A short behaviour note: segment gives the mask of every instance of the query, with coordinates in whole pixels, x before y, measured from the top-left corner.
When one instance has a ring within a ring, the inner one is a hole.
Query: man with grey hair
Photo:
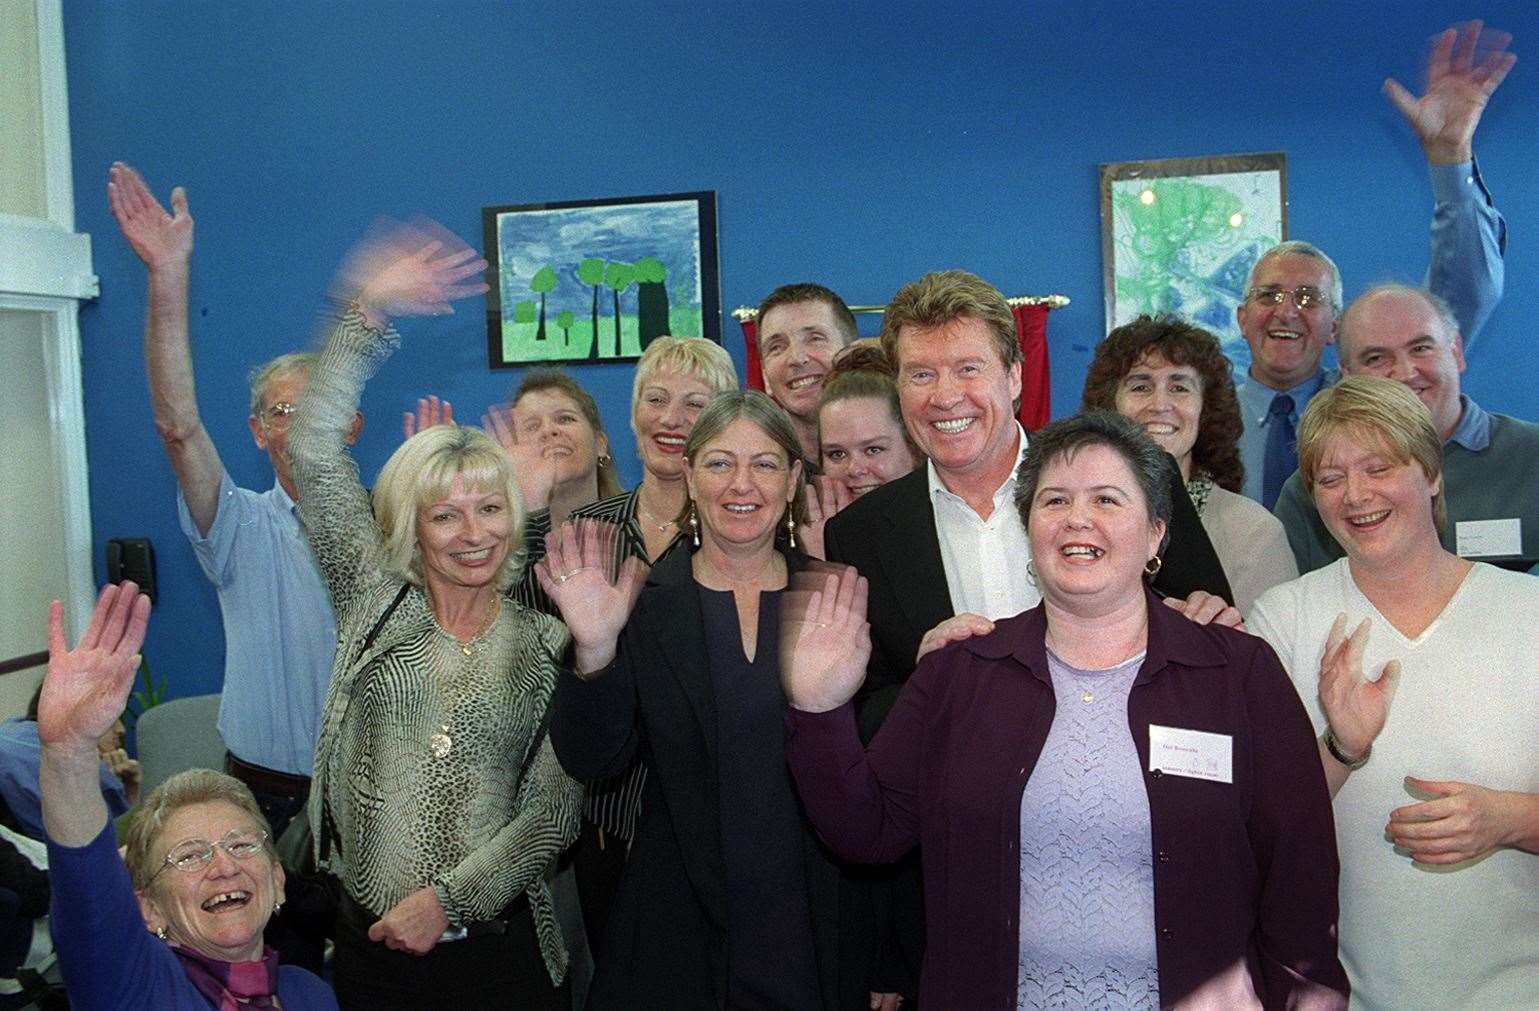
[[[1505,225],[1482,181],[1472,153],[1472,139],[1486,104],[1516,58],[1504,50],[1510,35],[1482,32],[1481,23],[1474,22],[1439,35],[1427,63],[1427,90],[1419,99],[1391,79],[1384,90],[1417,134],[1427,158],[1435,197],[1427,285],[1451,305],[1464,335],[1476,335],[1500,299],[1504,281]],[[1236,316],[1251,353],[1249,372],[1236,389],[1245,426],[1239,443],[1245,474],[1242,492],[1272,509],[1285,480],[1297,469],[1295,434],[1298,419],[1310,398],[1339,379],[1340,372],[1321,368],[1323,350],[1334,341],[1343,300],[1340,273],[1329,257],[1308,242],[1285,242],[1263,253],[1250,272]]]
[[[314,355],[286,354],[252,371],[250,430],[256,447],[266,452],[275,474],[274,487],[262,493],[236,487],[198,414],[188,335],[188,286],[194,226],[182,188],[173,189],[169,215],[133,169],[118,162],[111,170],[107,192],[111,209],[127,242],[148,269],[145,357],[155,423],[177,480],[179,520],[200,564],[219,594],[227,653],[218,727],[227,749],[227,770],[249,786],[278,836],[307,799],[318,724],[332,666],[336,634],[328,593],[298,519],[286,443],[292,412],[305,387]],[[354,420],[353,437],[362,425],[361,415]]]
[[[1427,289],[1388,283],[1371,288],[1353,301],[1341,317],[1339,353],[1344,372],[1392,378],[1408,386],[1428,408],[1443,444],[1442,493],[1448,519],[1440,533],[1444,547],[1462,557],[1525,570],[1539,560],[1539,424],[1485,411],[1461,391],[1460,375],[1465,366],[1458,324],[1448,304]],[[1341,558],[1344,553],[1318,515],[1298,472],[1285,483],[1275,509],[1288,535],[1302,574]],[[1367,501],[1362,508],[1378,510],[1377,504]]]

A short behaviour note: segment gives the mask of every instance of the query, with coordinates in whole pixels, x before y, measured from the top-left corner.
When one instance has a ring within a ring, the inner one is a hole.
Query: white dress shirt
[[[976,613],[994,621],[1013,616],[1038,604],[1041,594],[1027,576],[1026,565],[1030,558],[1029,542],[1014,501],[1018,470],[1027,448],[1027,435],[1017,422],[1019,436],[1015,466],[993,496],[993,507],[988,519],[981,518],[963,498],[946,489],[932,462],[927,464],[929,486],[935,519],[935,526],[954,613]]]

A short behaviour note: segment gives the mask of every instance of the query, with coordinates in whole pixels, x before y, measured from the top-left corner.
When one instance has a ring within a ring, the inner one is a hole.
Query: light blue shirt
[[[225,677],[217,727],[228,750],[243,762],[294,775],[311,776],[316,737],[335,651],[336,629],[328,593],[292,501],[279,484],[263,494],[236,487],[227,472],[221,475],[216,516],[207,537],[201,537],[179,492],[177,514],[202,569],[218,591],[225,637]]]
[[[1475,160],[1453,165],[1429,167],[1435,203],[1430,231],[1430,251],[1426,287],[1447,302],[1460,328],[1465,354],[1501,297],[1504,285],[1505,224],[1482,180]],[[1257,501],[1261,501],[1268,409],[1276,391],[1249,377],[1236,387],[1244,427],[1238,444],[1245,471],[1242,494]],[[1294,426],[1311,396],[1339,381],[1340,371],[1321,369],[1311,378],[1288,392],[1295,400]]]
[[[1491,416],[1463,393],[1460,397],[1461,411],[1460,420],[1444,444],[1456,444],[1473,453],[1483,452],[1490,446],[1492,425]]]

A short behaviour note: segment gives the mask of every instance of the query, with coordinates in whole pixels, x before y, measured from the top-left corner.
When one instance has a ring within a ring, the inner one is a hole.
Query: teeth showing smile
[[[1385,519],[1389,514],[1389,510],[1382,510],[1374,513],[1364,514],[1359,516],[1349,517],[1349,522],[1354,526],[1360,527],[1373,525]]]
[[[1270,330],[1267,335],[1273,339],[1282,340],[1297,340],[1303,336],[1298,332],[1289,330]]]
[[[1166,423],[1152,422],[1145,425],[1146,431],[1151,435],[1172,435],[1176,430],[1176,426]]]
[[[491,554],[492,548],[489,546],[485,548],[472,551],[453,553],[453,557],[459,560],[467,562],[472,562],[484,560]]]
[[[654,440],[662,445],[670,447],[682,447],[686,441],[683,437],[668,435],[657,435]]]
[[[1066,557],[1072,557],[1079,556],[1093,559],[1101,557],[1104,553],[1104,550],[1088,545],[1069,545],[1061,549],[1061,554]]]
[[[931,426],[941,432],[948,434],[956,434],[966,430],[975,422],[976,418],[960,418],[962,419],[939,420],[931,422]]]
[[[789,390],[798,391],[813,386],[821,382],[823,377],[821,373],[797,378],[790,381],[787,385]]]
[[[753,504],[727,504],[724,508],[728,511],[737,514],[749,514],[756,511],[761,507]]]
[[[245,891],[231,891],[214,896],[202,903],[202,908],[206,911],[218,911],[225,908],[233,907],[237,908],[242,907],[250,901],[250,893]]]

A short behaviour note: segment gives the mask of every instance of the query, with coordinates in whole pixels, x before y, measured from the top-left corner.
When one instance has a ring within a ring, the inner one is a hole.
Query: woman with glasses
[[[40,780],[52,889],[50,923],[71,1005],[78,1009],[134,1007],[163,1009],[252,1008],[335,1009],[333,993],[317,977],[295,966],[279,966],[277,952],[263,943],[264,928],[284,897],[284,873],[269,843],[268,825],[248,788],[227,774],[193,769],[171,778],[154,791],[135,815],[126,833],[126,860],[120,859],[97,774],[97,741],[118,719],[133,685],[151,604],[133,582],[104,588],[87,629],[75,649],[67,648],[62,629],[62,606],[55,600],[49,613],[49,664],[38,705],[38,730],[43,749]]]

